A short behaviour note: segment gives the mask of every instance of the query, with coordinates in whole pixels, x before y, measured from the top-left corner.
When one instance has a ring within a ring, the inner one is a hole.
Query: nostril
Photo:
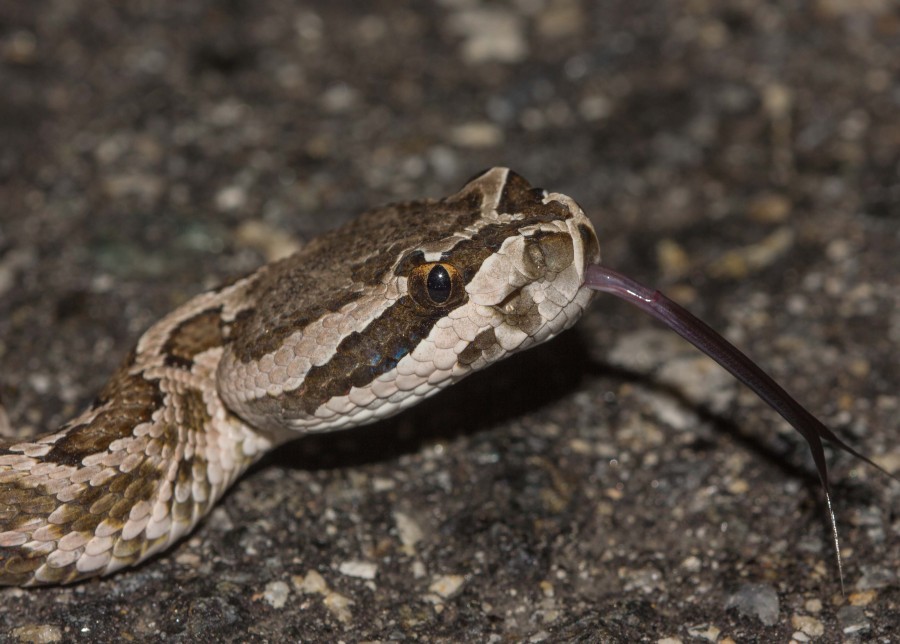
[[[557,273],[571,267],[575,257],[573,240],[569,234],[563,233],[548,233],[546,234],[536,235],[547,270],[553,273]]]
[[[546,263],[544,253],[540,243],[530,239],[525,241],[525,248],[522,257],[522,261],[526,276],[530,279],[537,279],[541,277],[546,270]]]

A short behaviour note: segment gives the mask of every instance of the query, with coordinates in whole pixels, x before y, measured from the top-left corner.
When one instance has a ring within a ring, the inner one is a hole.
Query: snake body
[[[196,296],[147,330],[89,408],[55,432],[24,443],[0,444],[0,584],[25,586],[67,583],[131,566],[164,549],[192,529],[243,471],[267,451],[299,435],[362,425],[394,414],[512,353],[549,339],[576,322],[593,295],[583,284],[585,266],[599,262],[599,245],[590,221],[570,197],[533,188],[521,177],[505,168],[494,168],[476,177],[451,197],[392,205],[369,211],[350,223],[314,239],[296,254],[218,289]]]

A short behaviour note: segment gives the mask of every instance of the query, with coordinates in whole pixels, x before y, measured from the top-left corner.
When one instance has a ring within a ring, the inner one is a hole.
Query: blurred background
[[[53,428],[89,401],[144,328],[198,291],[248,271],[370,207],[389,201],[444,196],[485,167],[508,165],[537,185],[573,196],[596,223],[606,264],[662,288],[749,351],[820,417],[892,471],[900,470],[900,264],[900,9],[890,0],[659,0],[223,1],[43,1],[0,4],[0,392],[18,436]],[[494,369],[388,424],[291,446],[250,473],[191,538],[139,570],[61,590],[3,590],[0,628],[12,641],[133,640],[209,641],[236,640],[652,641],[873,640],[888,636],[899,626],[897,486],[839,456],[832,460],[848,592],[842,599],[819,488],[803,442],[752,397],[678,340],[626,306],[600,299],[576,332]]]

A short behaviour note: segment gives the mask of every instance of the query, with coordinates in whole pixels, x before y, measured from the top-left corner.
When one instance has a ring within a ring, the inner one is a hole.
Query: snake
[[[94,400],[83,412],[52,433],[28,441],[0,443],[0,585],[33,586],[71,583],[133,566],[168,548],[193,529],[244,471],[269,451],[301,435],[359,427],[396,414],[477,371],[562,333],[579,319],[597,292],[608,292],[631,301],[663,321],[740,378],[791,422],[809,442],[831,508],[821,437],[871,463],[829,431],[736,348],[666,297],[600,264],[600,243],[590,219],[571,197],[537,188],[508,168],[492,168],[471,179],[451,197],[396,203],[368,211],[346,224],[318,236],[290,256],[191,299],[150,327]]]

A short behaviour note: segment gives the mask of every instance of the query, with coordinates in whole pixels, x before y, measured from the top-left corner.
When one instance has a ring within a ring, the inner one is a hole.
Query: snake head
[[[230,336],[236,340],[228,347],[218,370],[219,392],[230,409],[254,426],[279,432],[316,431],[359,425],[393,414],[515,351],[540,343],[572,325],[585,309],[594,292],[583,286],[586,267],[599,261],[599,245],[591,223],[577,204],[566,196],[537,189],[507,168],[493,168],[472,179],[456,194],[444,199],[395,204],[369,211],[348,224],[319,237],[294,256],[261,271],[252,286],[256,307],[237,316]]]

